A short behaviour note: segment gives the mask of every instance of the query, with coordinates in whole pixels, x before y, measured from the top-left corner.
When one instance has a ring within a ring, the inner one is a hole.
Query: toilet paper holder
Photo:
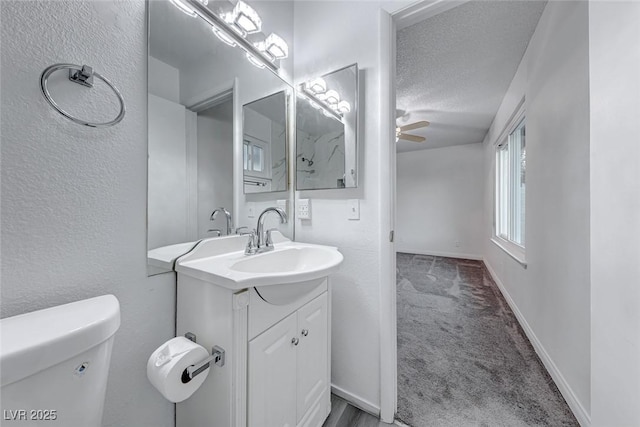
[[[202,361],[198,363],[189,366],[183,371],[181,381],[186,384],[195,377],[210,367],[212,362],[216,365],[222,367],[225,363],[225,350],[217,345],[212,347],[211,355]],[[196,342],[196,335],[188,331],[184,336],[191,341]]]

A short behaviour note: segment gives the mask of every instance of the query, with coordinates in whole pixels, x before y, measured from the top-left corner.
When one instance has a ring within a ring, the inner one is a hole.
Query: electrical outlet
[[[297,217],[300,219],[311,219],[311,214],[310,199],[298,199],[296,203],[297,211]]]
[[[347,203],[348,209],[347,218],[350,220],[359,220],[360,218],[360,210],[359,199],[350,199]]]
[[[247,214],[248,218],[254,218],[255,216],[255,206],[254,202],[248,202],[247,205]]]
[[[455,247],[459,247],[460,245],[460,241],[455,241]]]

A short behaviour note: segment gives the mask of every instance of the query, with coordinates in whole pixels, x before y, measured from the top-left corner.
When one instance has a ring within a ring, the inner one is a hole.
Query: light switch
[[[350,220],[359,220],[360,218],[360,206],[359,199],[351,199],[347,201],[348,209],[347,218]]]
[[[310,199],[298,199],[296,203],[297,211],[297,217],[300,219],[311,219],[311,214]]]

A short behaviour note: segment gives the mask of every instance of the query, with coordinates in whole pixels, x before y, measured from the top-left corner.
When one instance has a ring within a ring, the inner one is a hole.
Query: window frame
[[[243,169],[244,175],[248,177],[261,178],[267,180],[271,180],[272,171],[270,147],[270,143],[245,134],[243,140]],[[253,167],[253,148],[258,146],[262,151],[262,164],[263,168],[262,171],[254,170]],[[249,156],[245,157],[246,154],[245,147],[247,147],[249,152]],[[250,166],[247,170],[246,166]]]
[[[517,157],[509,147],[512,142],[512,135],[524,125],[525,131],[525,139],[524,143],[526,151],[526,118],[523,98],[509,120],[498,138],[494,141],[494,189],[493,194],[494,202],[493,231],[491,241],[526,269],[526,239],[524,235],[526,228],[526,192],[521,196],[517,188],[515,176],[513,169]],[[515,215],[514,209],[510,209],[513,205],[513,200],[519,199],[519,204],[523,202],[519,197],[524,197],[525,204],[523,213],[525,230],[521,230],[522,225],[521,221],[514,221]],[[523,235],[522,244],[516,241],[513,236],[522,231]],[[506,164],[509,168],[505,182],[505,174],[501,172],[501,166]],[[505,198],[509,199],[507,203],[501,203]]]

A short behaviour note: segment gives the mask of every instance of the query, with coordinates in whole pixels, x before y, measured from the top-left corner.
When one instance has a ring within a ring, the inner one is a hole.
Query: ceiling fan
[[[417,122],[402,126],[396,126],[396,141],[402,139],[413,142],[420,143],[426,141],[426,138],[421,136],[406,134],[403,132],[429,126],[430,122],[426,121],[419,121]]]

